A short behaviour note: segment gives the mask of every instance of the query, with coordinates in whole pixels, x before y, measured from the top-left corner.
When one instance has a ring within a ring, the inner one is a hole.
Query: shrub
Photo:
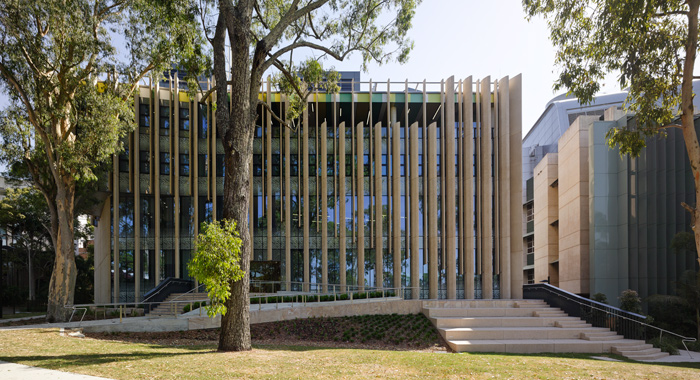
[[[641,309],[641,299],[636,291],[629,289],[623,291],[618,299],[620,300],[621,308],[623,310],[638,314],[640,314],[642,310]]]
[[[607,296],[604,294],[599,292],[594,294],[591,299],[594,301],[606,304],[608,303]]]
[[[190,311],[191,309],[189,304],[186,304],[183,308],[183,313],[186,313]]]
[[[677,346],[680,341],[670,338],[661,338],[657,337],[650,340],[649,343],[653,345],[655,348],[659,348],[661,351],[669,353],[671,355],[680,355]]]

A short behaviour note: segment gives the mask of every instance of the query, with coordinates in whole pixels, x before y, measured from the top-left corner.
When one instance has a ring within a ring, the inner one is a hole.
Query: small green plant
[[[183,313],[186,313],[190,311],[191,309],[190,310],[190,306],[191,305],[187,304],[183,307]]]
[[[661,351],[669,353],[671,355],[680,355],[677,347],[678,341],[674,339],[655,337],[648,342],[653,345],[655,348],[659,348]]]
[[[245,273],[240,266],[240,252],[242,243],[234,221],[226,219],[220,222],[203,223],[196,245],[196,250],[193,257],[188,265],[189,273],[201,283],[205,284],[211,302],[206,308],[208,316],[213,317],[220,312],[223,316],[226,312],[225,302],[230,296],[230,283],[242,279]]]

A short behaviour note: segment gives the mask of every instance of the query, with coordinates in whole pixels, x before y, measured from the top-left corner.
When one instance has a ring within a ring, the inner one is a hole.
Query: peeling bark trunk
[[[231,219],[236,222],[242,243],[240,255],[240,267],[245,273],[243,279],[230,283],[231,295],[226,302],[227,313],[222,317],[218,351],[242,351],[251,349],[249,318],[249,272],[252,249],[248,224],[249,196],[250,191],[249,174],[249,164],[252,157],[253,131],[256,110],[248,97],[251,81],[249,50],[250,44],[250,27],[252,19],[252,1],[241,1],[235,7],[223,0],[219,2],[220,12],[213,43],[214,55],[214,73],[217,86],[222,86],[217,92],[217,107],[216,112],[217,130],[222,140],[225,152],[225,170],[223,219]],[[226,30],[231,44],[231,75],[230,104],[228,95],[225,41]]]
[[[72,181],[63,178],[65,182],[58,187],[55,202],[48,207],[56,207],[56,214],[52,213],[57,219],[53,225],[55,229],[52,235],[56,252],[54,266],[49,286],[47,321],[52,322],[67,321],[72,311],[64,305],[72,305],[74,300],[74,292],[77,274],[74,249],[74,206],[75,190]]]
[[[700,0],[690,0],[688,3],[689,7],[688,18],[688,36],[686,46],[686,56],[684,64],[682,87],[681,88],[681,119],[683,135],[694,179],[696,203],[695,208],[691,213],[692,227],[694,233],[698,263],[700,263],[700,227],[697,222],[700,222],[700,212],[698,207],[700,206],[700,146],[695,128],[694,120],[693,91],[693,73],[698,45],[698,10],[700,6]]]

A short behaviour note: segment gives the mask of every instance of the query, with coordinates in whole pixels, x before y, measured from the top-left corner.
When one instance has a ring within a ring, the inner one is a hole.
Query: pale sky
[[[380,67],[373,65],[368,68],[368,73],[362,73],[362,80],[402,82],[406,79],[410,81],[440,81],[454,74],[456,80],[470,76],[475,80],[491,75],[491,80],[523,74],[523,137],[527,133],[544,110],[547,103],[556,95],[552,88],[556,75],[554,66],[554,50],[551,44],[545,21],[540,18],[527,22],[520,0],[423,0],[416,13],[410,34],[416,45],[406,65],[388,64]],[[336,70],[356,70],[359,66],[359,56],[349,62],[335,63]],[[616,92],[620,89],[614,77],[603,86],[601,93]]]
[[[557,75],[553,66],[554,51],[549,40],[545,22],[541,19],[526,20],[520,0],[424,0],[417,10],[410,33],[416,45],[406,65],[390,63],[383,66],[369,65],[367,73],[362,73],[362,80],[402,82],[407,79],[412,83],[424,80],[436,82],[454,75],[457,80],[471,75],[476,80],[490,75],[492,79],[523,74],[523,137],[544,110],[545,104],[555,96],[551,88]],[[343,62],[326,61],[323,65],[332,66],[341,71],[357,71],[360,67],[359,54]],[[620,91],[615,81],[611,80],[603,88],[603,93]],[[7,96],[0,93],[0,107],[7,105]]]

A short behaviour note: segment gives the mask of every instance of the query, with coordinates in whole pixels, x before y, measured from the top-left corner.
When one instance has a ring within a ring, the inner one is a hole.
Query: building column
[[[339,190],[338,194],[339,204],[339,218],[338,223],[340,236],[339,237],[339,265],[341,292],[346,292],[346,271],[347,267],[346,262],[346,238],[347,234],[346,221],[346,212],[345,208],[346,202],[345,171],[345,123],[341,122],[338,128],[338,153],[339,161],[338,176]]]
[[[516,266],[517,270],[511,269],[511,297],[514,299],[522,299],[522,294],[523,278],[519,264],[522,263],[523,253],[523,242],[521,234],[523,217],[522,214],[522,75],[517,75],[509,81],[509,115],[510,134],[509,138],[510,158],[510,210],[511,214],[510,223],[510,253],[511,257],[510,264]]]
[[[357,228],[357,271],[358,285],[360,290],[364,290],[365,276],[365,242],[364,202],[364,161],[363,134],[364,122],[359,122],[356,127],[356,155],[357,159],[356,174],[355,178],[357,191],[356,195],[357,199],[357,206],[355,219]]]
[[[411,291],[412,299],[419,299],[419,294],[420,281],[419,274],[419,222],[418,218],[419,212],[419,204],[418,199],[419,195],[418,188],[419,184],[418,165],[418,123],[413,123],[410,128],[410,149],[407,155],[410,153],[410,172],[409,176],[410,180],[410,229],[411,233],[410,238],[410,265]]]
[[[374,181],[375,203],[375,255],[376,281],[377,287],[383,287],[383,205],[382,170],[382,164],[381,160],[382,154],[381,122],[377,122],[374,127],[374,146],[375,166]]]
[[[474,152],[473,141],[474,137],[473,116],[473,109],[474,103],[473,98],[472,81],[471,77],[467,77],[463,82],[463,92],[464,96],[463,107],[464,131],[463,146],[464,173],[463,184],[464,193],[463,198],[464,209],[461,211],[464,215],[464,224],[460,233],[464,241],[465,251],[463,255],[465,261],[464,266],[464,279],[465,299],[474,299],[474,213],[473,204],[474,194],[473,190],[474,176]]]
[[[392,236],[393,268],[393,287],[399,289],[401,285],[401,211],[400,161],[400,124],[394,121],[397,119],[393,115],[391,127],[392,131],[391,135],[391,165],[392,169],[391,178],[391,205],[392,211],[391,216],[392,226],[391,230]],[[396,109],[392,108],[392,115]]]
[[[309,195],[309,167],[308,163],[309,157],[309,137],[308,107],[303,110],[302,138],[302,164],[300,169],[302,170],[302,182],[300,185],[303,189],[302,193],[303,243],[303,290],[309,292],[310,272],[310,265],[309,256],[310,246],[309,242],[310,238],[310,227],[311,221],[309,209],[310,198]],[[271,211],[268,217],[268,250],[271,249],[272,236],[271,229]],[[268,152],[271,152],[271,144],[268,148]],[[271,191],[269,191],[270,195],[269,203],[271,201]]]
[[[95,230],[94,265],[94,303],[110,303],[110,267],[111,259],[110,212],[110,203],[111,199],[107,198],[102,207],[101,215],[99,216]]]
[[[327,125],[325,121],[321,124],[320,131],[320,152],[317,152],[317,157],[320,157],[321,185],[321,189],[319,197],[321,201],[321,229],[322,273],[323,293],[328,292],[328,208],[327,169],[328,165],[327,160]],[[318,106],[315,107],[318,111]]]
[[[444,264],[446,276],[447,299],[456,299],[456,259],[455,254],[456,248],[455,177],[455,110],[454,77],[452,76],[446,81],[445,100],[445,123],[443,129],[444,136],[441,138],[445,141],[444,166],[445,179],[443,179],[444,187],[444,200],[445,208],[442,213],[445,223],[445,252],[444,256],[446,261]]]
[[[488,76],[481,81],[481,144],[480,159],[482,163],[480,172],[481,176],[480,180],[482,196],[481,198],[482,224],[481,233],[482,263],[482,299],[493,299],[493,225],[492,201],[493,199],[492,172],[493,160],[492,156],[493,150],[492,141],[491,118],[491,90],[490,77]]]
[[[511,299],[511,236],[512,232],[511,227],[511,206],[510,202],[511,194],[511,184],[510,127],[509,104],[510,100],[509,89],[509,77],[504,77],[499,82],[498,90],[499,107],[497,111],[499,116],[498,140],[499,148],[499,166],[498,170],[499,182],[499,210],[500,214],[499,218],[500,230],[499,238],[500,242],[500,286],[501,298],[506,299]]]
[[[427,192],[428,206],[427,210],[428,216],[428,260],[429,282],[429,299],[438,299],[438,240],[438,230],[437,219],[438,199],[437,188],[438,184],[437,171],[437,137],[436,139],[437,128],[436,123],[431,123],[428,127],[428,151],[426,163],[428,174],[428,187]]]

